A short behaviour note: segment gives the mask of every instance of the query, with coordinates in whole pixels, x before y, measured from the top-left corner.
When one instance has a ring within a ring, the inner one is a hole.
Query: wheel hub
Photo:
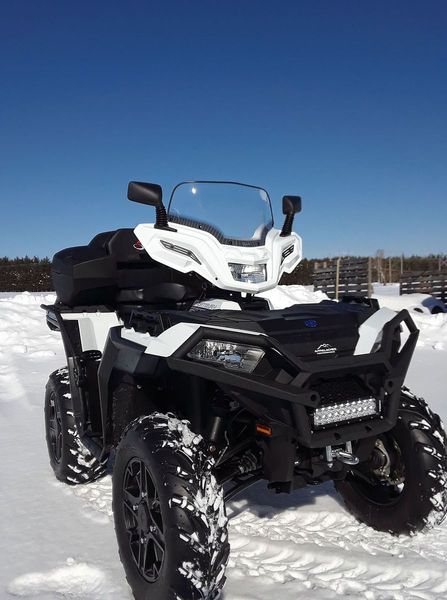
[[[150,518],[149,511],[145,503],[141,503],[137,509],[138,519],[139,524],[143,533],[149,533],[151,519]]]

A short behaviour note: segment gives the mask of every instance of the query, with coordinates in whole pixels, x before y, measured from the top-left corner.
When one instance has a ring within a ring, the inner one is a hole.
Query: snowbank
[[[373,298],[376,298],[379,302],[381,306],[384,306],[396,311],[406,309],[412,312],[417,312],[427,314],[431,314],[434,312],[447,312],[445,305],[439,300],[429,294],[416,293],[412,294],[399,295],[383,294],[373,294]]]
[[[313,291],[312,286],[290,285],[279,285],[275,289],[259,294],[260,297],[266,298],[269,302],[272,308],[280,309],[285,308],[294,304],[300,304],[317,303],[323,300],[328,299],[327,295],[320,291]]]
[[[436,350],[447,350],[447,314],[443,313],[444,314],[429,315],[412,313],[411,317],[412,317],[420,331],[420,336],[418,342],[418,347],[430,347]]]

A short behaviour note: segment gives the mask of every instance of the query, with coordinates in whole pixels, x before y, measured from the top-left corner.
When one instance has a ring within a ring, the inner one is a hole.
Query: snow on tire
[[[377,484],[368,486],[352,472],[345,480],[336,483],[336,487],[341,494],[349,511],[361,521],[376,529],[396,534],[413,534],[419,531],[426,531],[440,524],[445,518],[447,511],[447,441],[443,425],[439,416],[431,411],[424,399],[418,397],[404,387],[402,390],[397,424],[392,430],[379,439],[397,448],[401,464],[400,475],[395,475],[395,480],[386,485],[384,481],[377,480]],[[389,497],[385,503],[385,492],[389,488]]]
[[[46,386],[45,401],[45,416],[46,438],[51,467],[57,479],[70,485],[75,485],[94,481],[105,474],[106,466],[95,458],[82,443],[78,434],[73,414],[73,409],[70,390],[68,368],[62,368],[55,371],[50,375]]]
[[[204,452],[202,437],[191,432],[188,422],[179,420],[172,415],[155,414],[135,420],[127,427],[116,453],[113,476],[113,506],[118,544],[127,579],[137,600],[212,600],[218,597],[225,580],[225,570],[229,553],[227,526],[223,493],[212,472],[213,462]]]

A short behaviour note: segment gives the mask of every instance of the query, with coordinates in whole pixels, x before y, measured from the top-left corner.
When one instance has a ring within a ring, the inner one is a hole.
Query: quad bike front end
[[[302,358],[295,355],[276,339],[269,336],[202,326],[166,360],[170,369],[217,383],[238,404],[247,408],[253,416],[253,433],[262,451],[262,473],[272,487],[280,491],[289,491],[307,484],[346,474],[346,466],[371,453],[371,445],[377,437],[393,428],[397,422],[402,386],[418,337],[418,331],[407,311],[401,311],[384,325],[373,352],[366,354],[331,357]],[[241,346],[258,355],[256,367],[244,371],[227,361],[239,358]],[[228,365],[215,350],[213,358],[206,357],[206,343],[222,349]],[[219,424],[224,425],[217,419],[213,442],[219,442]],[[404,327],[409,332],[404,343],[400,339]]]

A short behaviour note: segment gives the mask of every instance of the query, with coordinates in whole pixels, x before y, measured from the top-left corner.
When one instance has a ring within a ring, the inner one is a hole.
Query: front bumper
[[[370,354],[307,361],[292,355],[276,340],[268,336],[202,326],[171,356],[166,359],[170,369],[214,381],[246,407],[275,430],[278,425],[283,434],[285,425],[297,443],[312,448],[341,444],[346,441],[375,436],[393,428],[396,422],[399,405],[400,393],[419,333],[408,312],[404,309],[384,325],[382,341],[378,351]],[[379,400],[382,408],[380,414],[366,419],[354,419],[317,430],[313,427],[312,412],[325,403],[325,396],[321,393],[322,386],[345,385],[348,389],[350,380],[358,382],[368,396],[373,396]],[[267,356],[278,367],[262,372],[258,368],[251,374],[244,374],[191,360],[186,355],[204,337],[261,347]],[[396,336],[404,323],[409,333],[404,344],[396,343]]]

